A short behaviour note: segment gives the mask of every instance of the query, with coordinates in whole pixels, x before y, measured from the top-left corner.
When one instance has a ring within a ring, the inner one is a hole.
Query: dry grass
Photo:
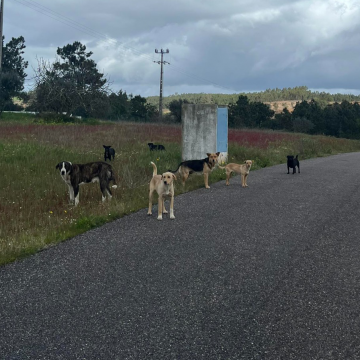
[[[106,222],[146,207],[148,203],[148,184],[152,174],[151,161],[157,162],[159,172],[176,167],[181,160],[181,126],[124,123],[118,124],[86,125],[43,125],[28,123],[2,123],[0,125],[0,264],[6,263],[73,236]],[[270,132],[248,131],[233,130],[229,135],[230,142],[229,151],[231,161],[238,162],[248,159],[255,159],[254,169],[284,162],[288,153],[299,153],[301,159],[341,152],[360,150],[360,142],[356,141]],[[103,144],[113,146],[116,151],[115,161],[112,162],[118,181],[118,189],[114,190],[114,200],[102,203],[98,184],[90,184],[80,188],[80,203],[78,207],[70,206],[67,187],[61,179],[55,167],[58,162],[66,160],[76,163],[103,160]],[[149,141],[166,145],[167,152],[150,152],[147,145]],[[187,182],[186,191],[203,186],[203,178],[195,177]],[[210,183],[224,178],[224,171],[216,170],[211,176]],[[181,185],[176,185],[176,194],[183,192]]]

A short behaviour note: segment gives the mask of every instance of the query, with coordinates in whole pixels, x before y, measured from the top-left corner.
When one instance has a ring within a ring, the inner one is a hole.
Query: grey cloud
[[[356,71],[359,63],[360,51],[357,47],[360,39],[360,9],[356,0],[308,0],[290,1],[286,0],[220,1],[183,0],[165,3],[159,0],[120,2],[105,0],[101,2],[90,0],[65,1],[55,0],[51,2],[40,0],[35,2],[58,13],[52,15],[55,19],[19,4],[29,0],[7,2],[5,10],[5,33],[7,41],[11,36],[24,35],[27,47],[26,56],[32,65],[38,57],[55,57],[56,48],[78,40],[86,44],[89,50],[93,51],[100,70],[109,76],[116,91],[120,89],[145,96],[158,94],[160,66],[152,62],[161,58],[153,52],[155,48],[171,49],[164,59],[172,64],[165,67],[165,94],[188,92],[195,89],[199,92],[224,92],[257,91],[269,88],[305,85],[314,89],[359,89],[359,76]]]

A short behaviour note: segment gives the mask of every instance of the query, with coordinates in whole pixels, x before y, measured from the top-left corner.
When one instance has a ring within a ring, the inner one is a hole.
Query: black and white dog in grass
[[[104,162],[94,162],[83,164],[73,164],[67,161],[63,161],[56,165],[56,169],[59,169],[61,177],[68,186],[69,187],[70,203],[74,203],[76,207],[79,202],[79,186],[86,183],[99,182],[100,184],[100,189],[102,193],[102,201],[106,200],[106,194],[111,200],[112,194],[110,188],[110,182],[113,181],[112,188],[117,188],[113,170],[111,165]]]

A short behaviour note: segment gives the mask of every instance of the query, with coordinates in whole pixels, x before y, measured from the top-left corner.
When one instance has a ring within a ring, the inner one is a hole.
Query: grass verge
[[[152,175],[151,160],[157,164],[159,173],[176,167],[181,160],[181,128],[177,126],[154,125],[129,123],[96,125],[73,124],[69,125],[44,125],[34,124],[28,120],[14,123],[5,121],[0,123],[0,167],[2,171],[0,177],[0,264],[5,264],[38,251],[125,215],[148,206],[148,185]],[[230,130],[234,140],[229,144],[229,162],[242,162],[247,158],[255,161],[252,170],[278,164],[284,163],[288,154],[299,154],[300,160],[343,152],[360,151],[360,141],[306,135],[269,132]],[[67,187],[55,169],[57,163],[64,160],[80,163],[103,160],[103,144],[113,146],[116,151],[115,161],[112,162],[118,181],[118,187],[111,202],[101,202],[101,195],[98,184],[91,184],[81,187],[79,207],[73,207],[68,204],[69,198]],[[203,177],[194,175],[187,182],[185,191],[190,191],[203,186]],[[146,143],[150,142],[165,144],[166,152],[150,152]],[[217,168],[210,176],[210,184],[225,178],[224,171]],[[176,195],[184,191],[181,185],[176,183]]]

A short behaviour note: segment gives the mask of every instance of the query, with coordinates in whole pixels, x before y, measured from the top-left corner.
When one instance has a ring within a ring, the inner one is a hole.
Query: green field
[[[151,160],[157,164],[159,173],[176,168],[181,160],[181,126],[170,125],[127,123],[102,123],[94,125],[75,124],[59,125],[46,125],[33,123],[33,117],[4,116],[0,123],[0,264],[7,263],[69,238],[112,220],[146,207],[148,203],[148,185],[152,175]],[[253,171],[259,168],[284,163],[288,154],[299,154],[300,160],[343,152],[360,151],[360,141],[274,132],[229,130],[229,162],[242,162],[247,159],[254,160]],[[56,164],[65,160],[75,163],[103,160],[103,145],[112,145],[116,151],[116,159],[112,162],[117,178],[118,186],[111,201],[102,202],[98,183],[80,187],[80,204],[76,207],[69,205],[68,189],[55,168]],[[179,181],[174,188],[177,194],[204,186],[202,176],[193,176],[188,180],[184,189]],[[165,145],[167,152],[150,152],[147,145],[149,141]],[[210,176],[209,184],[225,179],[224,170],[217,169]]]

